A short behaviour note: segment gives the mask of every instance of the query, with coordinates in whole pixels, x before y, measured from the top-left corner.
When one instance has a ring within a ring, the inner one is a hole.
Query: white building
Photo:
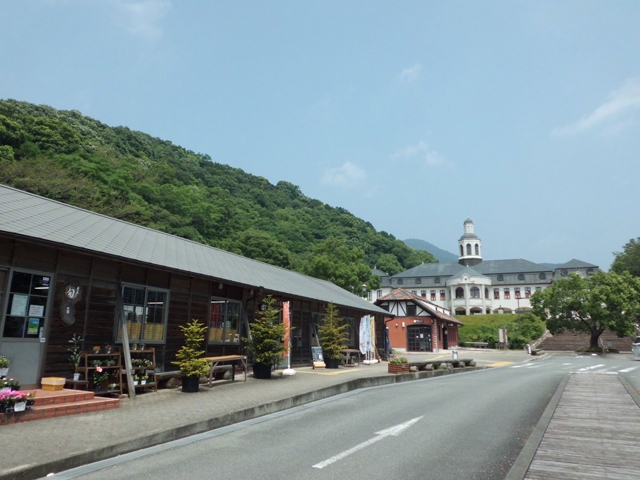
[[[390,277],[383,272],[375,271],[381,278],[381,287],[369,300],[374,301],[397,288],[405,289],[451,311],[455,315],[466,315],[490,313],[523,313],[531,310],[529,298],[535,291],[546,288],[556,279],[575,273],[585,276],[591,275],[598,270],[598,266],[574,259],[553,269],[523,259],[497,260],[483,260],[481,239],[475,234],[473,222],[468,218],[464,223],[464,232],[458,241],[460,254],[458,263],[445,263],[423,264]]]

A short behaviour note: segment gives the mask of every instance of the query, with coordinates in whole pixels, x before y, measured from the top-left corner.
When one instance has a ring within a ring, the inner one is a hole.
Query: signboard
[[[313,368],[325,368],[326,366],[324,362],[322,348],[319,346],[311,346],[312,360]]]

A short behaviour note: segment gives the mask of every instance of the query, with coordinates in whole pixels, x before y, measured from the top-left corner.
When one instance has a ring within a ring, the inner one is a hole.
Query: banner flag
[[[282,311],[283,319],[283,323],[286,330],[284,340],[284,344],[287,350],[286,353],[283,353],[282,356],[289,356],[290,352],[290,323],[291,325],[290,318],[290,302],[286,301],[288,302],[283,302],[283,307]]]

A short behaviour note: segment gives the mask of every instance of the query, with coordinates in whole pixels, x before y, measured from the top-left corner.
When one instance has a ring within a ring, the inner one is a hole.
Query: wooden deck
[[[619,480],[640,479],[640,409],[616,375],[596,374],[573,374],[569,380],[525,476],[526,480],[614,479]]]

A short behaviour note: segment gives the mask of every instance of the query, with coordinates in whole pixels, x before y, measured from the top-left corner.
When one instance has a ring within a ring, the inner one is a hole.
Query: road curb
[[[190,436],[278,412],[337,395],[355,390],[378,386],[388,385],[443,376],[453,374],[469,372],[486,369],[484,367],[476,366],[447,370],[440,370],[408,373],[404,374],[357,378],[343,383],[301,394],[285,399],[279,400],[237,411],[221,416],[170,429],[165,431],[70,456],[41,464],[29,465],[0,474],[0,480],[28,480],[43,477],[52,472],[58,472],[107,459],[117,456]]]
[[[571,374],[569,374],[564,377],[550,401],[533,431],[509,472],[504,480],[523,480],[539,446],[562,395],[567,384]]]

